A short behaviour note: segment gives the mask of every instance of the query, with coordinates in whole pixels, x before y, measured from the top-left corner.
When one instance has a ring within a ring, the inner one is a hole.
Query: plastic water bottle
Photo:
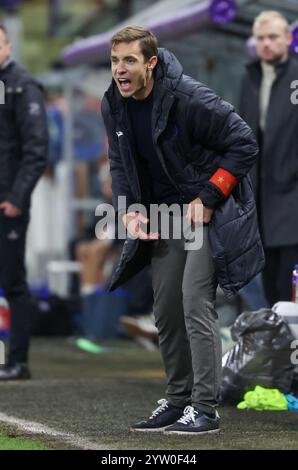
[[[298,304],[298,263],[297,266],[296,264],[292,273],[292,300],[293,302]]]
[[[10,311],[9,306],[5,298],[4,299],[4,294],[2,289],[0,289],[0,340],[5,341],[8,339],[10,332]]]

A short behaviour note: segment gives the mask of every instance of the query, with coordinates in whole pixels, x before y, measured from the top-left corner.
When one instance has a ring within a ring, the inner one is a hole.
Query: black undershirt
[[[146,177],[146,183],[150,190],[150,203],[155,203],[159,204],[163,203],[167,204],[178,203],[181,198],[177,190],[171,182],[165,172],[161,164],[155,149],[152,136],[152,119],[153,97],[153,90],[145,99],[139,100],[132,98],[127,99],[127,106],[132,128],[137,156],[142,167],[142,172]]]

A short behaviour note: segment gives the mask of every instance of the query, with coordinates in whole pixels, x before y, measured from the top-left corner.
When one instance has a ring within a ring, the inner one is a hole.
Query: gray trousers
[[[208,242],[208,226],[203,227],[203,244],[201,248],[193,251],[185,251],[185,238],[177,239],[162,239],[154,242],[152,261],[152,273],[154,296],[154,312],[159,338],[159,344],[167,378],[167,384],[166,397],[173,405],[181,407],[191,404],[202,411],[209,412],[217,405],[218,395],[221,376],[221,343],[218,316],[214,307],[217,282]]]

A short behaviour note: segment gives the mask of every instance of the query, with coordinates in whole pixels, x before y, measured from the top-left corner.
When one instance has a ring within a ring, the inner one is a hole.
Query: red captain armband
[[[237,184],[238,183],[237,178],[236,178],[229,172],[221,168],[219,168],[210,179],[209,181],[219,188],[224,195],[228,196]]]

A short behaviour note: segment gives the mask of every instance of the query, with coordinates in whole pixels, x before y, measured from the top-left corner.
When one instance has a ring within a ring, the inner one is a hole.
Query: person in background
[[[298,141],[297,137],[298,121],[298,109],[290,98],[293,91],[291,85],[298,76],[298,60],[290,55],[289,48],[292,38],[288,22],[278,11],[265,11],[255,18],[253,29],[258,60],[248,65],[242,84],[239,113],[253,130],[259,143],[260,156],[251,173],[256,196],[261,233],[264,245],[266,262],[263,274],[263,279],[266,296],[270,307],[278,301],[291,301],[291,274],[294,265],[298,263],[298,220],[297,213],[298,189]]]
[[[41,87],[30,74],[16,63],[10,59],[12,48],[5,27],[0,25],[0,79],[5,85],[5,103],[0,105],[0,285],[9,304],[11,313],[10,343],[7,364],[0,369],[0,380],[26,379],[30,378],[30,371],[28,365],[29,341],[34,309],[34,305],[26,282],[25,253],[26,236],[30,215],[30,196],[39,178],[46,167],[48,135],[47,126],[47,120]]]

